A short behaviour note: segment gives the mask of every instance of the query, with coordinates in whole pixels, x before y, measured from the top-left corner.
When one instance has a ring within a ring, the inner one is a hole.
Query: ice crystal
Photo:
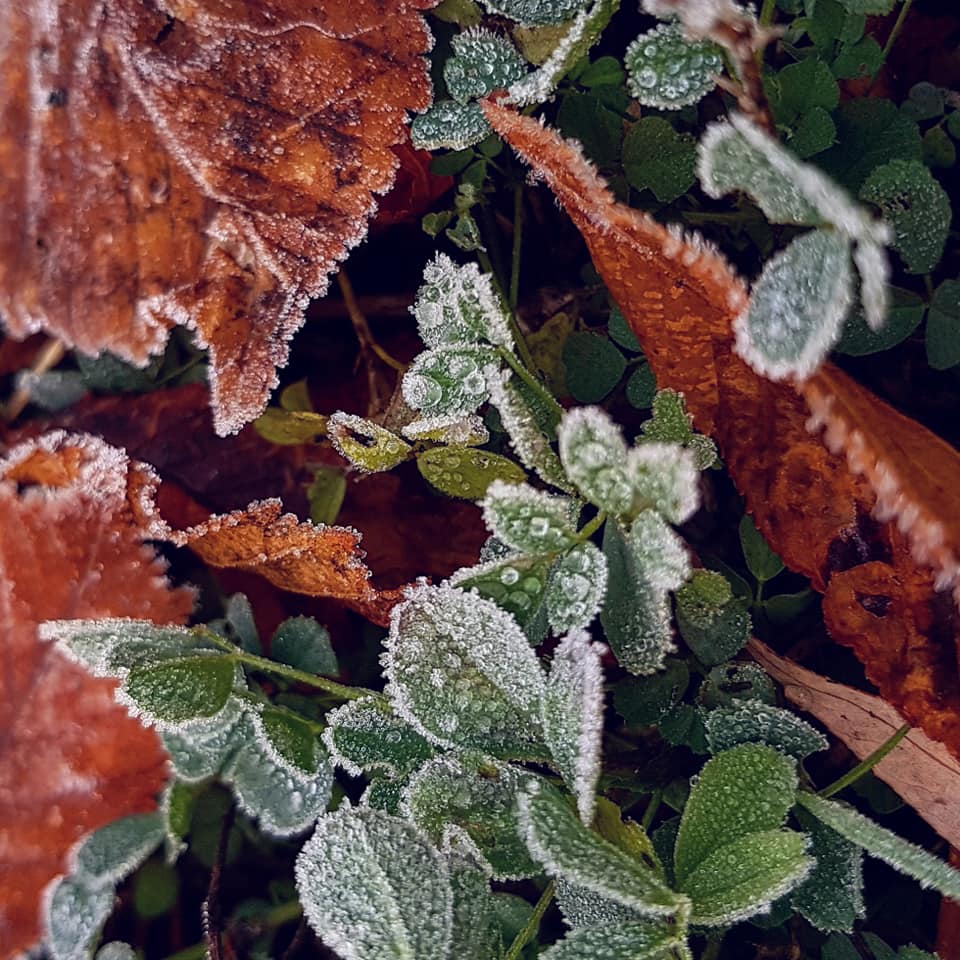
[[[513,616],[521,626],[527,627],[540,608],[548,583],[548,578],[553,562],[551,556],[535,556],[511,555],[503,559],[487,561],[474,566],[456,571],[450,579],[450,585],[474,592],[493,601]]]
[[[484,873],[467,860],[457,856],[449,858],[450,877],[453,896],[453,928],[449,956],[450,960],[488,960],[502,955],[501,932],[496,911],[496,902],[490,890],[489,881]]]
[[[88,960],[106,921],[113,909],[115,897],[113,886],[109,884],[99,887],[92,887],[74,878],[65,877],[55,880],[45,894],[43,908],[43,922],[46,946],[54,960]]]
[[[413,728],[395,715],[386,704],[373,698],[365,698],[348,702],[327,714],[323,740],[334,763],[342,767],[354,777],[372,771],[384,772],[390,777],[404,777],[434,755],[435,749]]]
[[[453,916],[453,894],[448,863],[415,824],[368,807],[353,808],[347,802],[335,812],[322,817],[298,856],[295,869],[298,893],[308,922],[325,944],[346,960],[445,960],[450,956]]]
[[[565,413],[558,429],[560,457],[569,478],[587,499],[611,515],[619,515],[628,512],[632,506],[634,493],[627,466],[627,447],[620,430],[605,411],[597,407],[579,407]]]
[[[650,920],[638,919],[628,921],[580,928],[568,933],[566,937],[540,954],[541,960],[667,960],[687,955],[685,930],[676,925]]]
[[[327,435],[338,453],[363,472],[371,473],[391,470],[409,457],[412,452],[411,446],[395,434],[372,421],[358,416],[338,411],[329,417],[327,424]]]
[[[634,448],[628,452],[627,466],[634,493],[634,509],[653,508],[672,523],[682,523],[694,513],[699,505],[699,477],[693,452],[673,443],[649,442]]]
[[[541,718],[545,741],[564,780],[576,799],[579,814],[584,823],[589,825],[593,817],[597,781],[601,770],[604,702],[602,656],[606,651],[606,646],[591,643],[588,633],[576,631],[562,639],[555,652],[541,703]]]
[[[164,830],[161,816],[155,812],[128,816],[112,822],[89,836],[81,843],[74,854],[72,872],[88,886],[95,887],[114,885],[137,869],[164,839]]]
[[[556,880],[556,899],[564,918],[564,922],[571,928],[583,927],[598,924],[612,925],[624,921],[637,920],[641,915],[637,911],[616,901],[600,895],[587,888],[576,885],[561,877]]]
[[[408,405],[428,416],[450,416],[461,417],[474,412],[489,397],[484,368],[494,357],[492,349],[474,346],[449,345],[430,349],[419,355],[404,375],[402,383],[403,396]]]
[[[413,440],[431,440],[446,444],[469,446],[481,446],[489,442],[490,434],[481,418],[474,414],[463,417],[451,416],[420,418],[404,426],[401,431],[406,438]]]
[[[576,537],[575,517],[577,512],[574,502],[568,498],[556,496],[535,489],[525,484],[516,484],[495,480],[488,488],[482,504],[484,522],[493,535],[513,549],[531,553],[557,552],[573,545]]]
[[[716,754],[742,743],[754,742],[767,744],[800,761],[814,752],[825,750],[830,746],[826,737],[791,711],[751,701],[741,701],[734,705],[717,708],[708,713],[704,719],[707,741],[711,752]]]
[[[185,726],[176,731],[166,731],[162,733],[162,740],[170,755],[170,760],[176,774],[182,780],[191,784],[218,774],[229,753],[239,745],[240,739],[236,734],[239,721],[244,714],[244,704],[237,698],[231,698],[223,711],[215,717]]]
[[[137,960],[137,955],[131,944],[121,941],[112,941],[100,947],[96,954],[95,960]]]
[[[448,755],[429,760],[411,777],[401,803],[401,810],[423,829],[442,850],[469,849],[491,875],[499,880],[520,879],[536,874],[539,868],[530,858],[518,831],[516,808],[517,793],[531,777],[528,773],[509,764],[496,763],[479,755]]]
[[[589,626],[598,613],[606,593],[608,574],[606,559],[602,553],[593,543],[585,542],[577,545],[563,556],[554,570],[546,590],[545,597],[550,625],[556,634]]]
[[[644,105],[660,109],[675,110],[696,103],[714,88],[717,76],[723,71],[723,61],[721,49],[711,41],[687,39],[680,24],[674,22],[661,24],[636,38],[628,47],[624,59],[628,75],[628,88],[633,96]]]
[[[389,693],[397,713],[433,742],[445,746],[457,745],[485,750],[536,750],[541,731],[538,716],[544,677],[540,664],[516,621],[493,602],[455,588],[426,586],[410,590],[408,600],[394,608],[383,661]]]
[[[444,148],[461,150],[480,142],[492,131],[478,103],[461,104],[453,100],[441,100],[435,102],[426,112],[416,117],[411,124],[411,139],[414,146],[419,149],[434,150]]]
[[[451,44],[454,55],[446,61],[443,72],[446,85],[451,96],[460,103],[465,103],[474,98],[481,98],[499,89],[505,88],[522,77],[527,72],[527,63],[508,39],[487,29],[477,28],[467,30],[453,37]]]
[[[489,12],[508,17],[525,25],[559,24],[573,17],[587,6],[588,0],[482,0]]]
[[[484,341],[494,345],[511,347],[512,339],[506,314],[495,292],[489,275],[481,273],[476,262],[460,266],[442,252],[424,267],[423,281],[411,310],[416,318],[420,337],[428,347],[475,344]]]

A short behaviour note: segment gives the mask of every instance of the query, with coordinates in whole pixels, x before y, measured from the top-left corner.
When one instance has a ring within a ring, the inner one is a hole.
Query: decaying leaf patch
[[[643,346],[659,385],[684,392],[697,429],[715,437],[730,473],[764,536],[789,567],[806,575],[825,596],[824,611],[833,638],[854,648],[882,695],[913,723],[960,755],[960,685],[957,666],[958,619],[952,603],[934,590],[934,576],[921,566],[895,522],[873,519],[879,501],[865,478],[851,474],[843,457],[829,451],[807,431],[808,405],[790,386],[761,379],[733,351],[731,324],[746,302],[747,289],[721,255],[700,239],[663,226],[641,212],[619,205],[577,147],[536,122],[488,101],[483,110],[495,129],[542,175],[585,238],[597,268]],[[822,372],[836,386],[840,376],[827,364]],[[944,504],[933,499],[927,501],[938,513]],[[928,482],[921,496],[932,496]]]
[[[303,3],[293,0],[142,3],[138,0],[58,0],[52,3],[1,1],[0,62],[0,313],[14,337],[44,330],[89,354],[110,350],[137,365],[162,349],[174,324],[189,326],[210,352],[215,420],[218,432],[231,433],[262,411],[309,298],[325,291],[329,272],[363,236],[378,194],[390,189],[399,160],[391,148],[405,137],[406,112],[428,106],[430,86],[424,54],[433,42],[420,14],[435,1]]]

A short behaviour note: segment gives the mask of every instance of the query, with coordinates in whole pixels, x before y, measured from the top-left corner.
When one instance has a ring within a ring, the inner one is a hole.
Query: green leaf
[[[448,863],[414,824],[371,808],[354,808],[346,803],[335,812],[319,819],[314,833],[298,855],[295,868],[298,894],[309,924],[326,945],[347,960],[407,960],[447,957],[452,935],[453,896]]]
[[[519,798],[519,818],[530,852],[548,872],[636,910],[646,916],[685,915],[688,899],[671,891],[653,870],[586,828],[558,791],[542,781],[534,781]]]
[[[327,421],[327,435],[338,453],[364,473],[389,471],[412,455],[412,448],[400,437],[370,420],[337,410]]]
[[[559,876],[555,882],[555,897],[566,924],[572,928],[590,927],[596,924],[612,925],[639,920],[643,917],[639,912],[616,901],[600,895],[587,888],[576,885]]]
[[[852,356],[863,356],[889,349],[906,339],[919,325],[923,319],[926,308],[923,299],[911,291],[896,287],[889,290],[891,303],[884,326],[876,331],[870,329],[859,307],[853,309],[846,319],[842,335],[834,348],[837,352]]]
[[[687,879],[714,854],[735,841],[753,834],[779,830],[796,798],[797,778],[795,762],[768,746],[759,744],[743,744],[716,756],[704,766],[685,806],[675,848],[675,866],[678,885],[682,887]]]
[[[243,593],[237,593],[232,595],[227,601],[225,609],[225,618],[226,625],[229,629],[228,635],[242,650],[258,655],[262,653],[262,646],[260,642],[259,634],[249,600]]]
[[[588,66],[576,79],[579,84],[586,87],[605,86],[617,86],[623,83],[625,79],[625,74],[620,62],[613,56],[602,56]]]
[[[526,25],[560,24],[570,19],[587,6],[589,0],[481,0],[489,12],[502,15]]]
[[[444,81],[451,96],[463,105],[473,98],[481,98],[500,88],[506,88],[526,74],[527,64],[510,41],[501,35],[482,28],[476,28],[456,34],[450,42],[454,55],[445,62],[443,70]]]
[[[385,812],[396,817],[401,814],[400,806],[406,785],[406,780],[396,780],[385,777],[373,777],[361,797],[361,805]]]
[[[435,748],[407,723],[398,718],[386,705],[371,697],[350,701],[327,714],[327,727],[323,734],[323,740],[334,763],[342,767],[354,777],[373,771],[384,772],[391,778],[403,778],[435,755]]]
[[[623,120],[619,115],[606,107],[596,95],[571,91],[564,96],[557,117],[557,125],[564,137],[578,140],[582,145],[587,156],[601,167],[609,167],[619,162],[623,137]]]
[[[75,878],[91,888],[117,884],[140,866],[161,843],[164,838],[164,824],[159,812],[127,816],[106,825],[88,836],[76,852],[73,871]]]
[[[877,205],[895,229],[894,247],[903,258],[908,273],[930,273],[942,256],[952,217],[949,197],[927,168],[918,161],[894,160],[873,170],[859,192],[861,199]]]
[[[866,15],[885,15],[891,12],[896,4],[897,0],[839,0],[844,9],[853,14]]]
[[[802,160],[820,153],[834,144],[836,140],[836,127],[830,114],[824,109],[820,107],[814,107],[802,116],[793,130],[792,135],[788,141],[791,148]]]
[[[838,933],[833,933],[823,943],[820,954],[821,960],[861,960],[861,955],[848,936]]]
[[[654,725],[680,701],[689,684],[689,671],[684,661],[672,658],[667,660],[665,669],[653,675],[644,677],[628,677],[618,682],[614,689],[614,707],[629,725]]]
[[[728,660],[741,650],[750,638],[752,623],[743,601],[734,598],[728,581],[721,575],[712,571],[696,570],[688,582],[677,591],[676,598],[677,625],[685,642],[702,664],[711,667]]]
[[[530,857],[519,833],[516,808],[518,793],[531,777],[525,771],[508,764],[498,764],[480,756],[447,754],[428,761],[413,775],[404,793],[400,810],[421,828],[439,848],[447,852],[455,850],[470,851],[499,880],[515,880],[533,876],[539,872],[538,866]]]
[[[442,416],[462,416],[474,412],[487,398],[488,394],[483,369],[496,358],[492,349],[477,346],[445,345],[422,352],[414,361],[404,375],[402,383],[403,395],[407,404],[427,417]]]
[[[139,918],[150,919],[162,916],[171,911],[176,904],[179,892],[178,874],[168,865],[158,862],[146,863],[138,872],[133,883],[133,904]]]
[[[943,114],[946,106],[944,91],[930,82],[923,81],[913,85],[910,89],[907,100],[900,105],[900,112],[916,122],[940,118]]]
[[[637,441],[657,441],[675,443],[689,447],[694,453],[698,470],[706,469],[715,465],[718,459],[715,443],[708,437],[693,433],[692,418],[687,412],[685,398],[682,393],[671,389],[658,390],[652,400],[652,417],[641,426],[642,435]]]
[[[494,897],[491,892],[488,878],[472,862],[459,856],[451,856],[449,864],[451,885],[453,896],[453,931],[448,956],[452,960],[486,960],[502,956],[502,935]]]
[[[43,923],[45,944],[54,960],[88,960],[100,936],[103,926],[113,910],[115,897],[113,886],[109,884],[93,888],[76,879],[64,877],[55,881],[52,889],[44,899],[43,908]]]
[[[433,150],[443,148],[459,151],[478,143],[491,133],[491,129],[478,103],[460,104],[453,100],[438,100],[426,112],[416,117],[411,124],[411,141],[417,149]]]
[[[809,57],[796,63],[786,66],[767,81],[766,85],[770,95],[771,105],[777,123],[790,126],[795,125],[797,119],[813,110],[831,111],[838,106],[840,95],[839,87],[826,63],[817,57]]]
[[[727,926],[769,909],[773,901],[794,889],[810,872],[813,862],[805,852],[807,840],[803,834],[787,830],[767,830],[742,836],[716,850],[698,865],[679,886],[693,900],[691,922],[711,926]]]
[[[161,796],[159,807],[163,822],[166,862],[172,864],[187,847],[184,839],[190,831],[194,808],[200,788],[176,779],[170,779]]]
[[[569,478],[587,499],[611,515],[619,515],[627,512],[633,504],[634,492],[627,464],[627,448],[621,431],[602,409],[580,407],[566,412],[558,430],[560,458]]]
[[[702,710],[689,704],[680,703],[665,714],[658,723],[659,732],[665,741],[675,746],[686,746],[693,752],[700,755],[710,753],[707,745]]]
[[[623,145],[623,165],[629,184],[639,191],[649,188],[659,201],[666,203],[674,201],[688,190],[696,180],[695,172],[697,151],[696,141],[691,135],[678,133],[670,123],[660,117],[643,117],[629,129]]]
[[[750,700],[741,700],[734,705],[719,707],[709,712],[705,718],[706,736],[711,753],[717,754],[743,743],[764,743],[799,761],[813,753],[828,749],[829,743],[825,736],[792,712],[775,706],[762,705]]]
[[[291,411],[276,407],[268,407],[261,416],[254,421],[254,427],[259,435],[275,445],[294,446],[311,442],[326,433],[327,417],[308,411]]]
[[[783,561],[769,546],[766,541],[757,529],[752,518],[747,514],[740,520],[739,531],[740,544],[748,567],[751,573],[760,583],[764,583],[774,578],[784,569]]]
[[[624,60],[628,75],[627,83],[629,91],[643,104],[661,109],[674,110],[696,103],[714,88],[717,76],[723,72],[722,50],[711,41],[686,39],[683,28],[678,22],[662,24],[639,36],[628,46]]]
[[[634,407],[638,409],[646,409],[651,407],[657,388],[656,378],[649,364],[645,362],[636,367],[627,381],[625,389],[627,400]]]
[[[312,617],[301,616],[285,619],[277,628],[271,640],[270,647],[271,657],[275,660],[306,672],[327,676],[337,676],[339,672],[339,664],[331,645],[329,631]]]
[[[770,705],[776,704],[776,691],[772,680],[758,665],[748,662],[733,662],[712,668],[698,692],[698,700],[705,707],[729,706],[745,700],[751,700]]]
[[[930,366],[938,370],[948,369],[960,362],[960,280],[945,280],[936,289],[930,304],[926,333],[926,352]]]
[[[615,305],[611,308],[608,324],[608,334],[612,340],[622,348],[632,353],[638,353],[642,351],[642,346],[619,307]]]
[[[553,561],[552,556],[526,556],[512,554],[502,559],[484,562],[470,568],[462,568],[454,573],[449,581],[450,585],[469,591],[476,591],[481,596],[491,600],[514,617],[521,626],[527,628],[541,607]]]
[[[575,546],[561,558],[551,576],[545,595],[545,599],[550,625],[555,633],[559,634],[575,629],[587,628],[597,615],[605,596],[608,575],[606,561],[602,553],[593,543],[585,542]]]
[[[949,135],[942,127],[936,126],[924,133],[922,155],[923,161],[927,166],[945,169],[953,167],[956,162],[957,156],[956,147]]]
[[[568,337],[563,350],[566,383],[572,397],[580,403],[595,403],[605,398],[620,380],[626,368],[626,362],[622,354],[607,338],[587,332],[575,332]]]
[[[127,675],[117,693],[117,698],[127,706],[133,716],[137,716],[146,724],[176,731],[183,724],[201,718],[213,717],[222,711],[230,698],[236,678],[236,665],[231,657],[213,655],[184,658],[132,669]]]
[[[868,854],[884,861],[897,870],[915,879],[925,887],[930,887],[955,900],[960,899],[960,872],[918,846],[906,841],[847,806],[806,792],[799,792],[796,800],[818,819],[849,841],[862,847]]]
[[[188,783],[195,783],[218,774],[226,758],[238,745],[238,725],[244,714],[243,702],[236,698],[230,698],[224,710],[215,716],[206,720],[196,720],[175,730],[164,730],[161,735],[175,773],[182,780]]]
[[[545,741],[566,785],[576,799],[579,814],[585,824],[590,824],[593,818],[597,782],[601,771],[601,755],[604,726],[604,694],[601,656],[607,651],[604,645],[591,643],[588,633],[576,631],[563,638],[555,650],[549,676],[542,696],[540,713]]]
[[[496,479],[487,489],[482,505],[484,522],[493,535],[508,546],[518,551],[533,553],[557,552],[568,548],[575,543],[576,533],[575,520],[578,508],[574,500],[534,489],[526,484],[506,483]]]
[[[516,621],[492,602],[454,588],[425,586],[408,591],[408,600],[394,608],[383,664],[388,683],[387,690],[397,714],[436,745],[473,748],[497,755],[538,755],[540,738],[539,707],[545,679],[537,657]]]
[[[288,710],[281,710],[271,707],[266,707],[260,712],[250,714],[261,748],[277,764],[291,768],[293,772],[311,774],[316,771],[320,753],[316,735],[311,725]]]
[[[677,926],[645,920],[635,920],[610,925],[604,924],[576,929],[568,934],[560,941],[541,954],[543,960],[669,960],[678,956],[678,952],[686,947],[686,932]]]
[[[736,321],[737,350],[758,372],[777,380],[790,376],[806,377],[815,370],[838,338],[843,321],[852,302],[852,271],[848,238],[834,230],[814,230],[793,240],[787,248],[768,260],[753,288],[748,311]]]
[[[518,484],[526,480],[526,473],[512,461],[502,456],[472,447],[458,446],[432,447],[417,456],[417,466],[423,477],[433,486],[447,495],[463,499],[478,500],[484,497],[489,486],[496,481]]]
[[[342,468],[320,466],[314,468],[314,478],[306,492],[310,513],[310,518],[313,523],[331,525],[335,524],[346,493],[346,479]]]
[[[873,37],[864,37],[855,43],[842,45],[839,53],[832,65],[833,74],[839,79],[858,79],[875,76],[883,65],[884,59],[881,47]]]

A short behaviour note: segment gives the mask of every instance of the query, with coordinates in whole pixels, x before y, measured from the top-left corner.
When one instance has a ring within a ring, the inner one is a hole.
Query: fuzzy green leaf
[[[91,887],[97,887],[116,884],[136,870],[164,839],[164,825],[159,813],[149,813],[127,816],[108,824],[86,838],[76,852],[73,873],[77,879]]]
[[[45,943],[54,960],[89,960],[104,925],[114,908],[115,894],[112,884],[91,887],[74,878],[65,877],[60,879],[48,893],[43,906],[43,922]]]
[[[776,704],[776,692],[773,682],[765,672],[757,665],[749,662],[733,662],[714,667],[707,676],[698,693],[698,698],[701,704],[706,707],[730,706],[744,700],[752,700],[771,705]]]
[[[525,484],[511,484],[496,479],[487,489],[482,505],[484,521],[491,533],[508,546],[519,551],[533,553],[558,552],[575,544],[576,531],[575,522],[577,506],[570,498],[555,496],[535,489]]]
[[[175,730],[164,730],[161,735],[176,775],[186,783],[195,783],[215,775],[220,770],[230,753],[239,746],[238,725],[244,714],[243,704],[238,698],[231,698],[223,711],[210,719],[191,722]]]
[[[553,561],[551,556],[528,556],[512,554],[506,558],[484,562],[475,566],[458,570],[450,579],[450,585],[469,591],[475,591],[483,597],[490,599],[514,617],[522,627],[527,628],[540,609],[548,583],[548,578]]]
[[[441,416],[463,416],[476,410],[489,397],[483,371],[484,367],[493,361],[495,354],[491,349],[477,346],[449,345],[430,349],[419,355],[404,375],[402,385],[404,398],[408,405],[428,417]]]
[[[627,466],[627,448],[621,432],[606,413],[597,407],[573,408],[565,414],[558,430],[560,457],[570,479],[587,499],[611,515],[621,515],[632,507],[634,492]]]
[[[547,587],[545,598],[550,625],[555,633],[563,633],[573,629],[586,628],[594,619],[599,611],[606,593],[608,573],[604,555],[593,543],[587,542],[576,545],[563,556],[557,565]]]
[[[691,579],[678,590],[676,596],[677,623],[684,640],[700,661],[710,668],[729,659],[741,650],[751,636],[751,619],[742,601],[734,598],[729,583],[721,574],[705,570],[693,571]]]
[[[543,960],[672,960],[686,945],[685,931],[676,926],[648,920],[635,920],[610,925],[606,924],[578,929],[568,933],[566,937],[541,954]]]
[[[277,709],[267,706],[260,713],[253,712],[249,714],[261,748],[278,764],[289,767],[296,773],[312,774],[316,769],[319,757],[319,747],[316,735],[311,725],[290,711]]]

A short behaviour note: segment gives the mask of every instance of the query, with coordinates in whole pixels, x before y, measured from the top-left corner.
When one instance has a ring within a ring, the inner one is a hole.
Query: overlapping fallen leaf
[[[165,756],[154,733],[145,729],[113,701],[113,682],[94,678],[38,640],[36,627],[42,620],[62,618],[132,617],[183,623],[192,608],[193,596],[187,589],[171,589],[164,578],[164,564],[144,542],[144,535],[134,518],[123,455],[100,441],[55,434],[37,443],[21,444],[0,463],[0,622],[3,634],[3,668],[0,672],[0,957],[5,958],[33,946],[39,935],[39,895],[46,884],[63,870],[65,854],[82,835],[126,814],[150,809],[166,776]]]
[[[878,499],[865,478],[849,473],[844,457],[830,452],[807,431],[808,407],[791,387],[759,378],[733,351],[731,321],[746,303],[747,289],[719,253],[698,239],[660,225],[643,213],[618,204],[578,149],[538,123],[491,102],[483,110],[495,129],[542,175],[584,236],[596,266],[640,340],[660,386],[684,391],[697,428],[717,439],[726,464],[760,530],[789,567],[808,576],[822,593],[827,624],[834,638],[853,647],[885,699],[916,725],[960,756],[960,690],[956,650],[958,615],[948,596],[934,591],[934,576],[911,554],[910,543],[894,522],[873,520]],[[910,496],[934,497],[932,483],[915,483]],[[827,365],[823,373],[836,390],[841,377]],[[913,456],[924,439],[898,443]],[[956,470],[955,462],[939,460],[933,470]],[[957,483],[956,473],[940,481],[948,487]],[[945,504],[932,500],[930,509],[939,512]]]
[[[190,326],[210,352],[215,420],[218,432],[233,432],[261,411],[288,354],[288,341],[301,324],[306,300],[324,291],[329,273],[364,234],[378,194],[390,189],[399,160],[390,148],[404,138],[407,111],[427,107],[430,87],[424,55],[432,41],[420,13],[436,0],[356,0],[306,5],[295,0],[146,4],[136,0],[59,0],[53,3],[0,0],[0,245],[0,315],[17,338],[42,329],[91,354],[107,349],[139,365],[162,349],[174,324]]]

